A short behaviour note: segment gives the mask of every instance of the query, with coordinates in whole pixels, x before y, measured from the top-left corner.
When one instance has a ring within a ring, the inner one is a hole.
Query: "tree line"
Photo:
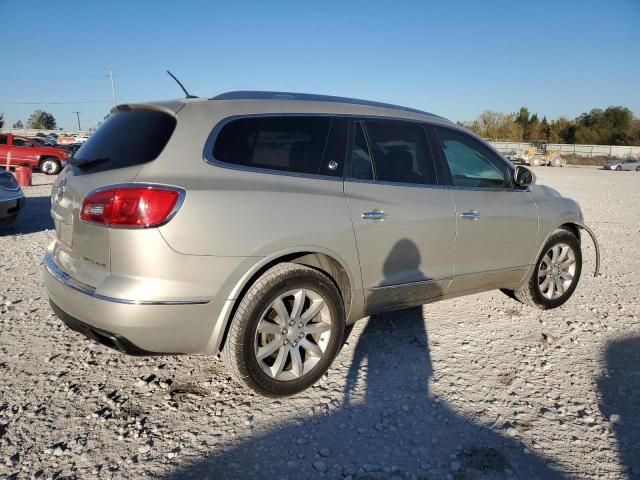
[[[544,115],[541,119],[536,112],[531,115],[527,107],[521,107],[519,111],[514,113],[504,113],[492,111],[483,111],[478,118],[470,122],[457,122],[461,125],[473,131],[481,137],[497,141],[527,142],[535,140],[542,140],[553,143],[611,145],[640,145],[640,118],[634,116],[630,109],[620,106],[611,106],[605,109],[593,109],[588,113],[584,113],[573,119],[562,117],[549,121]],[[26,128],[35,129],[57,129],[56,119],[51,113],[41,110],[35,110],[26,122]],[[19,120],[13,124],[13,128],[24,128],[23,121]],[[0,129],[4,124],[3,114],[0,113]]]
[[[640,118],[634,116],[630,109],[620,106],[611,106],[605,109],[592,109],[589,113],[584,113],[573,119],[563,117],[550,121],[545,117],[540,118],[537,113],[530,114],[528,108],[522,107],[517,113],[504,113],[492,111],[483,111],[478,118],[470,122],[457,122],[461,125],[473,131],[481,137],[497,141],[529,142],[535,140],[543,140],[553,143],[610,145],[640,145]]]
[[[12,128],[44,129],[52,130],[57,128],[57,123],[55,117],[51,113],[41,110],[36,110],[30,115],[25,127],[22,121],[20,119],[14,123]],[[0,128],[3,128],[4,124],[4,114],[0,112]]]

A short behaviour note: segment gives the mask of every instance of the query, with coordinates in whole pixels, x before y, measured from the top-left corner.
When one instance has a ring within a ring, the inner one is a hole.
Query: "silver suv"
[[[340,347],[346,326],[367,315],[495,289],[537,308],[555,308],[567,301],[577,287],[582,265],[580,229],[585,227],[579,204],[546,187],[535,185],[530,169],[514,167],[484,141],[444,118],[417,110],[373,102],[315,95],[265,92],[232,92],[212,98],[120,105],[92,137],[78,151],[52,187],[52,212],[57,236],[45,255],[46,283],[53,310],[68,326],[106,345],[130,354],[220,353],[233,375],[242,383],[265,395],[290,395],[315,383],[330,365]]]

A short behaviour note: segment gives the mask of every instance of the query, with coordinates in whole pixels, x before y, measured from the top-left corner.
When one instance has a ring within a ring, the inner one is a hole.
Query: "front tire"
[[[553,233],[545,244],[541,254],[537,261],[532,275],[526,287],[522,290],[513,292],[516,299],[525,304],[542,309],[551,309],[559,307],[569,299],[577,287],[581,273],[582,261],[580,242],[573,232],[563,229],[559,229]]]
[[[329,367],[340,348],[344,336],[345,320],[344,308],[341,296],[335,284],[326,275],[312,268],[292,263],[281,263],[269,269],[250,287],[237,308],[222,353],[222,358],[227,367],[238,382],[261,394],[274,397],[291,395],[304,390],[319,380]]]
[[[61,170],[61,163],[56,159],[51,157],[47,157],[42,160],[39,167],[41,171],[47,175],[54,175],[58,174]]]
[[[619,164],[616,168],[616,171],[622,171],[622,168]]]

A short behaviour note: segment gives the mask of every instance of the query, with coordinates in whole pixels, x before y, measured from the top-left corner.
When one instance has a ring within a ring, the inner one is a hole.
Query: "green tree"
[[[23,124],[21,120],[19,120],[13,124],[13,128],[24,128]]]
[[[640,119],[638,118],[634,118],[631,125],[631,145],[633,145],[640,146]]]
[[[640,145],[640,118],[635,117],[629,108],[618,106],[610,106],[605,109],[593,109],[589,112],[582,114],[573,120],[562,117],[550,122],[543,116],[541,121],[536,113],[531,114],[527,107],[521,107],[519,111],[512,114],[490,111],[482,112],[478,118],[471,122],[458,122],[483,137],[495,140],[525,141],[540,140],[546,140],[553,143],[584,144],[627,145]]]
[[[603,144],[601,137],[598,131],[593,128],[580,125],[576,127],[574,139],[574,143],[581,144]]]
[[[550,140],[550,134],[551,130],[549,122],[548,123],[547,119],[545,115],[540,123],[541,131],[541,139],[548,141]]]
[[[0,127],[1,129],[4,125],[4,113],[0,113]]]
[[[540,122],[536,113],[534,113],[529,119],[526,126],[524,130],[524,139],[528,141],[535,140],[539,140],[541,136],[541,127]]]
[[[37,110],[32,113],[27,122],[27,127],[34,129],[56,129],[56,122],[55,117],[50,113],[45,111]]]
[[[610,134],[607,142],[612,145],[630,145],[633,141],[633,124],[634,116],[629,108],[618,106],[609,106],[604,113],[605,121],[610,127]]]
[[[552,143],[575,143],[575,122],[564,117],[560,117],[549,124],[549,141]]]
[[[634,141],[634,134],[633,125],[634,117],[632,112],[628,108],[620,106],[611,106],[606,109],[593,109],[588,113],[584,113],[576,119],[576,125],[575,142],[580,143],[604,144],[617,145],[627,145]]]
[[[514,120],[513,115],[490,111],[483,111],[477,119],[472,122],[463,123],[463,125],[482,137],[494,140],[500,140],[517,141],[521,140],[522,134],[522,129]]]
[[[524,107],[521,107],[518,113],[514,114],[515,116],[515,122],[519,124],[522,128],[525,132],[529,123],[529,112],[528,108]]]

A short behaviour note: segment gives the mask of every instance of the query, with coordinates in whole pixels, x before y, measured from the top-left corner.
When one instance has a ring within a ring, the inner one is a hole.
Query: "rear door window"
[[[165,147],[172,135],[176,125],[176,118],[166,113],[154,110],[134,110],[123,110],[112,114],[98,130],[80,147],[74,155],[71,163],[77,165],[80,172],[92,173],[140,165],[151,161],[157,158]]]
[[[315,175],[341,176],[347,133],[347,119],[324,117],[269,116],[267,117],[252,117],[233,120],[223,126],[218,135],[213,150],[213,155],[216,160],[233,165]]]
[[[369,146],[373,157],[376,180],[410,184],[437,185],[434,162],[423,125],[400,121],[382,121],[373,120],[364,122],[368,139]]]
[[[365,180],[373,180],[374,176],[373,163],[363,126],[361,122],[354,123],[355,129],[353,141],[353,145],[351,150],[350,173],[350,178]]]

